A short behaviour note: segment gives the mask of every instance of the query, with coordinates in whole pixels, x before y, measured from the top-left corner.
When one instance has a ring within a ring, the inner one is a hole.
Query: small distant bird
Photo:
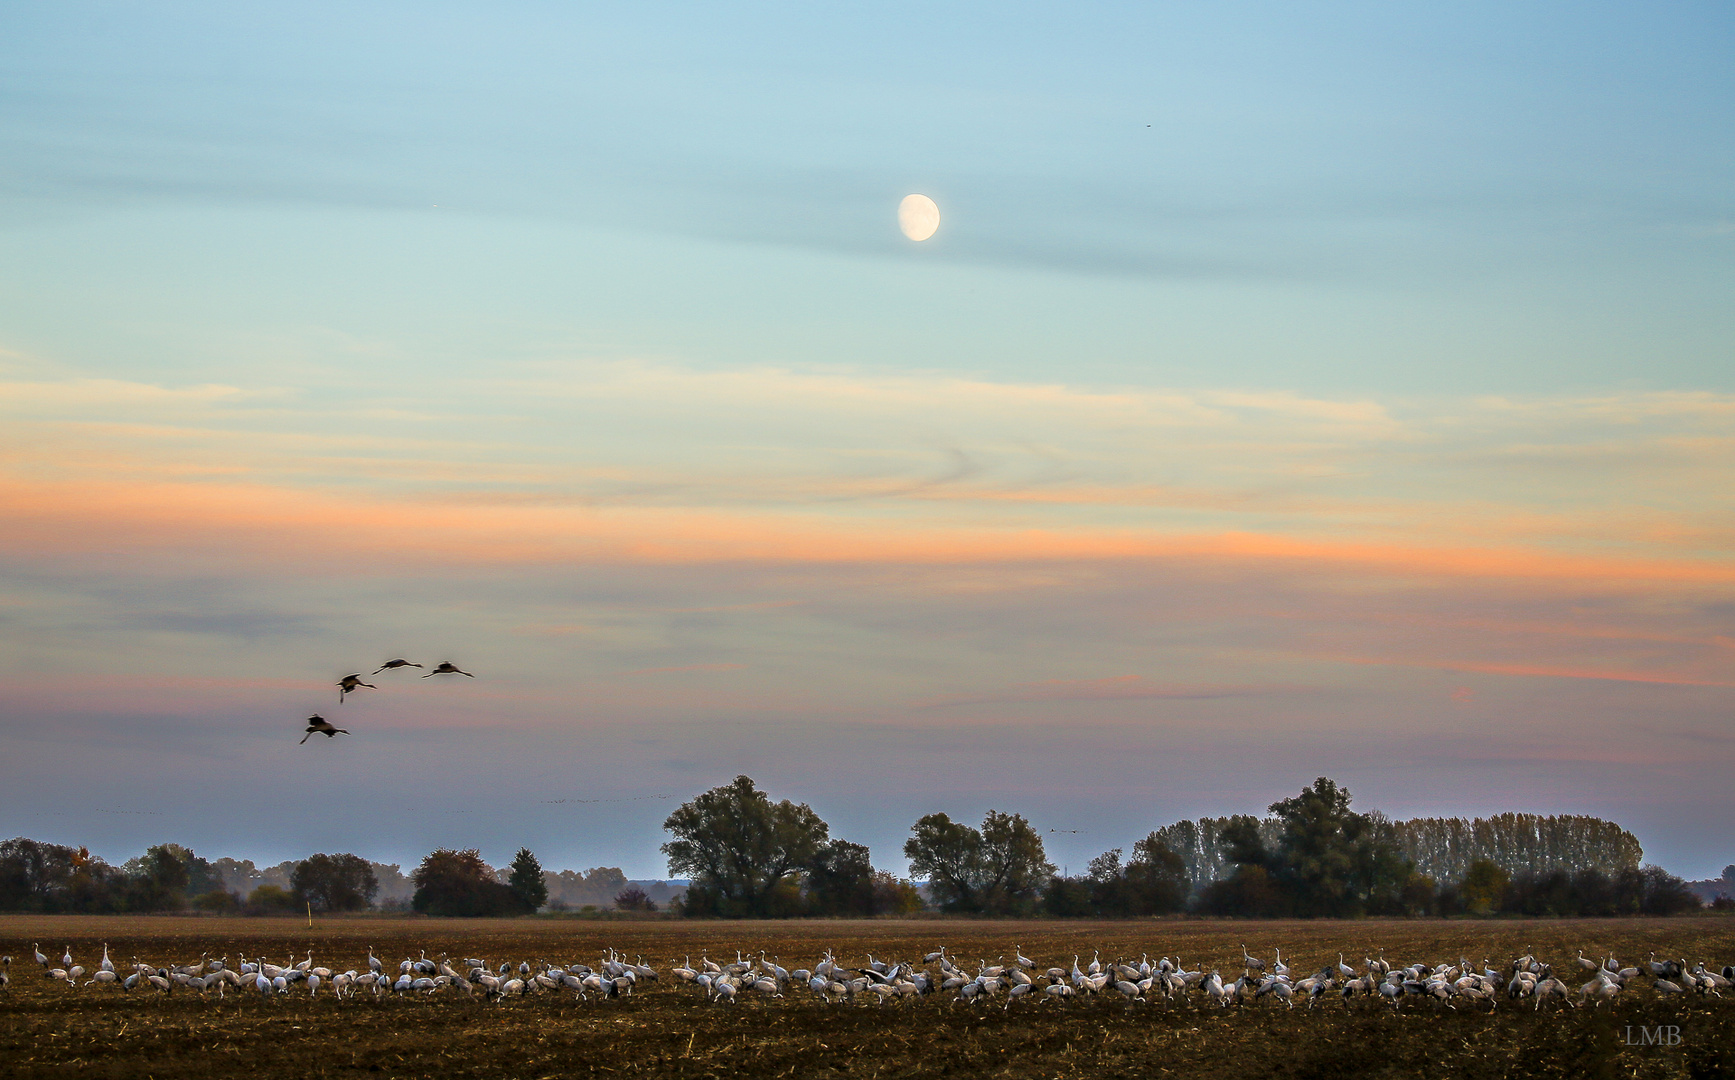
[[[450,662],[443,662],[434,669],[423,676],[425,678],[443,674],[460,674],[475,678],[470,672],[463,671]]]
[[[359,672],[344,676],[337,685],[340,689],[340,704],[348,693],[354,691],[359,687],[378,688],[372,684],[365,683],[362,676]]]
[[[308,717],[306,733],[298,745],[303,744],[315,733],[323,733],[329,738],[341,733],[350,734],[347,730],[337,728],[318,714]]]
[[[412,666],[419,668],[423,667],[423,665],[406,660],[408,659],[398,658],[388,661],[375,671],[372,675],[377,675],[386,670]]]

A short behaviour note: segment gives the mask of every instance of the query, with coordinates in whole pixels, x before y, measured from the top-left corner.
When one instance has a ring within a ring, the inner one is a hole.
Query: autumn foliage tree
[[[1490,914],[1500,908],[1511,882],[1510,875],[1501,867],[1489,859],[1478,859],[1470,864],[1459,889],[1464,906],[1471,914],[1482,915]]]

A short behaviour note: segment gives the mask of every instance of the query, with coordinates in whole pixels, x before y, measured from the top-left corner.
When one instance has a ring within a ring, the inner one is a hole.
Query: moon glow
[[[940,212],[933,199],[921,194],[910,194],[900,202],[898,212],[899,226],[904,235],[912,241],[923,241],[935,234],[940,222]]]

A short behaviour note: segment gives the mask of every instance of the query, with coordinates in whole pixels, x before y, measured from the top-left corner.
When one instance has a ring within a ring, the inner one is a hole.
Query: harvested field
[[[1021,949],[1042,968],[1092,957],[1180,956],[1184,965],[1240,974],[1242,942],[1260,956],[1279,948],[1298,974],[1384,952],[1392,962],[1486,960],[1497,969],[1533,950],[1576,986],[1575,953],[1635,964],[1651,953],[1719,967],[1735,962],[1735,918],[1526,922],[985,922],[944,920],[732,923],[547,920],[461,921],[367,918],[317,920],[313,930],[294,920],[0,916],[0,950],[13,956],[11,989],[0,997],[0,1071],[9,1076],[562,1076],[934,1076],[1101,1077],[1217,1074],[1338,1077],[1735,1076],[1735,998],[1659,997],[1644,978],[1605,1007],[1535,1009],[1501,1000],[1493,1012],[1409,1000],[1399,1009],[1368,999],[1289,1009],[1269,1000],[1225,1011],[1190,993],[1182,1004],[1128,1004],[1118,996],[963,1005],[940,993],[906,1003],[826,1005],[799,987],[782,998],[715,1004],[670,978],[671,958],[764,950],[790,968],[811,967],[827,947],[849,964],[877,958],[916,959],[943,944],[966,967]],[[364,970],[370,944],[393,972],[406,955],[595,963],[606,948],[644,955],[664,976],[622,999],[582,1001],[565,991],[495,1003],[448,995],[309,997],[303,987],[279,997],[231,990],[225,998],[68,984],[43,978],[31,957],[35,941],[57,962],[68,945],[78,962],[94,970],[106,940],[117,968],[129,971],[132,957],[157,965],[260,954],[279,964],[310,949],[319,965]],[[1628,1045],[1660,1027],[1678,1029],[1679,1045]]]

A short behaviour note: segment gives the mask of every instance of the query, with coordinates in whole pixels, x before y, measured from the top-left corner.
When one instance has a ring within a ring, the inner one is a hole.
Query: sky
[[[952,4],[67,4],[5,6],[0,84],[0,833],[87,846],[117,863],[158,841],[265,863],[333,850],[409,864],[439,845],[664,877],[662,820],[680,800],[746,772],[775,797],[805,802],[890,870],[919,815],[1023,812],[1068,869],[1179,818],[1258,811],[1327,774],[1390,816],[1586,812],[1633,829],[1650,860],[1695,879],[1735,860],[1735,331],[1735,12],[1723,4]],[[476,678],[391,671],[340,704],[335,681],[395,657],[457,663]],[[914,191],[937,201],[940,231],[918,244],[898,232],[897,203]],[[296,744],[315,710],[354,734]]]

